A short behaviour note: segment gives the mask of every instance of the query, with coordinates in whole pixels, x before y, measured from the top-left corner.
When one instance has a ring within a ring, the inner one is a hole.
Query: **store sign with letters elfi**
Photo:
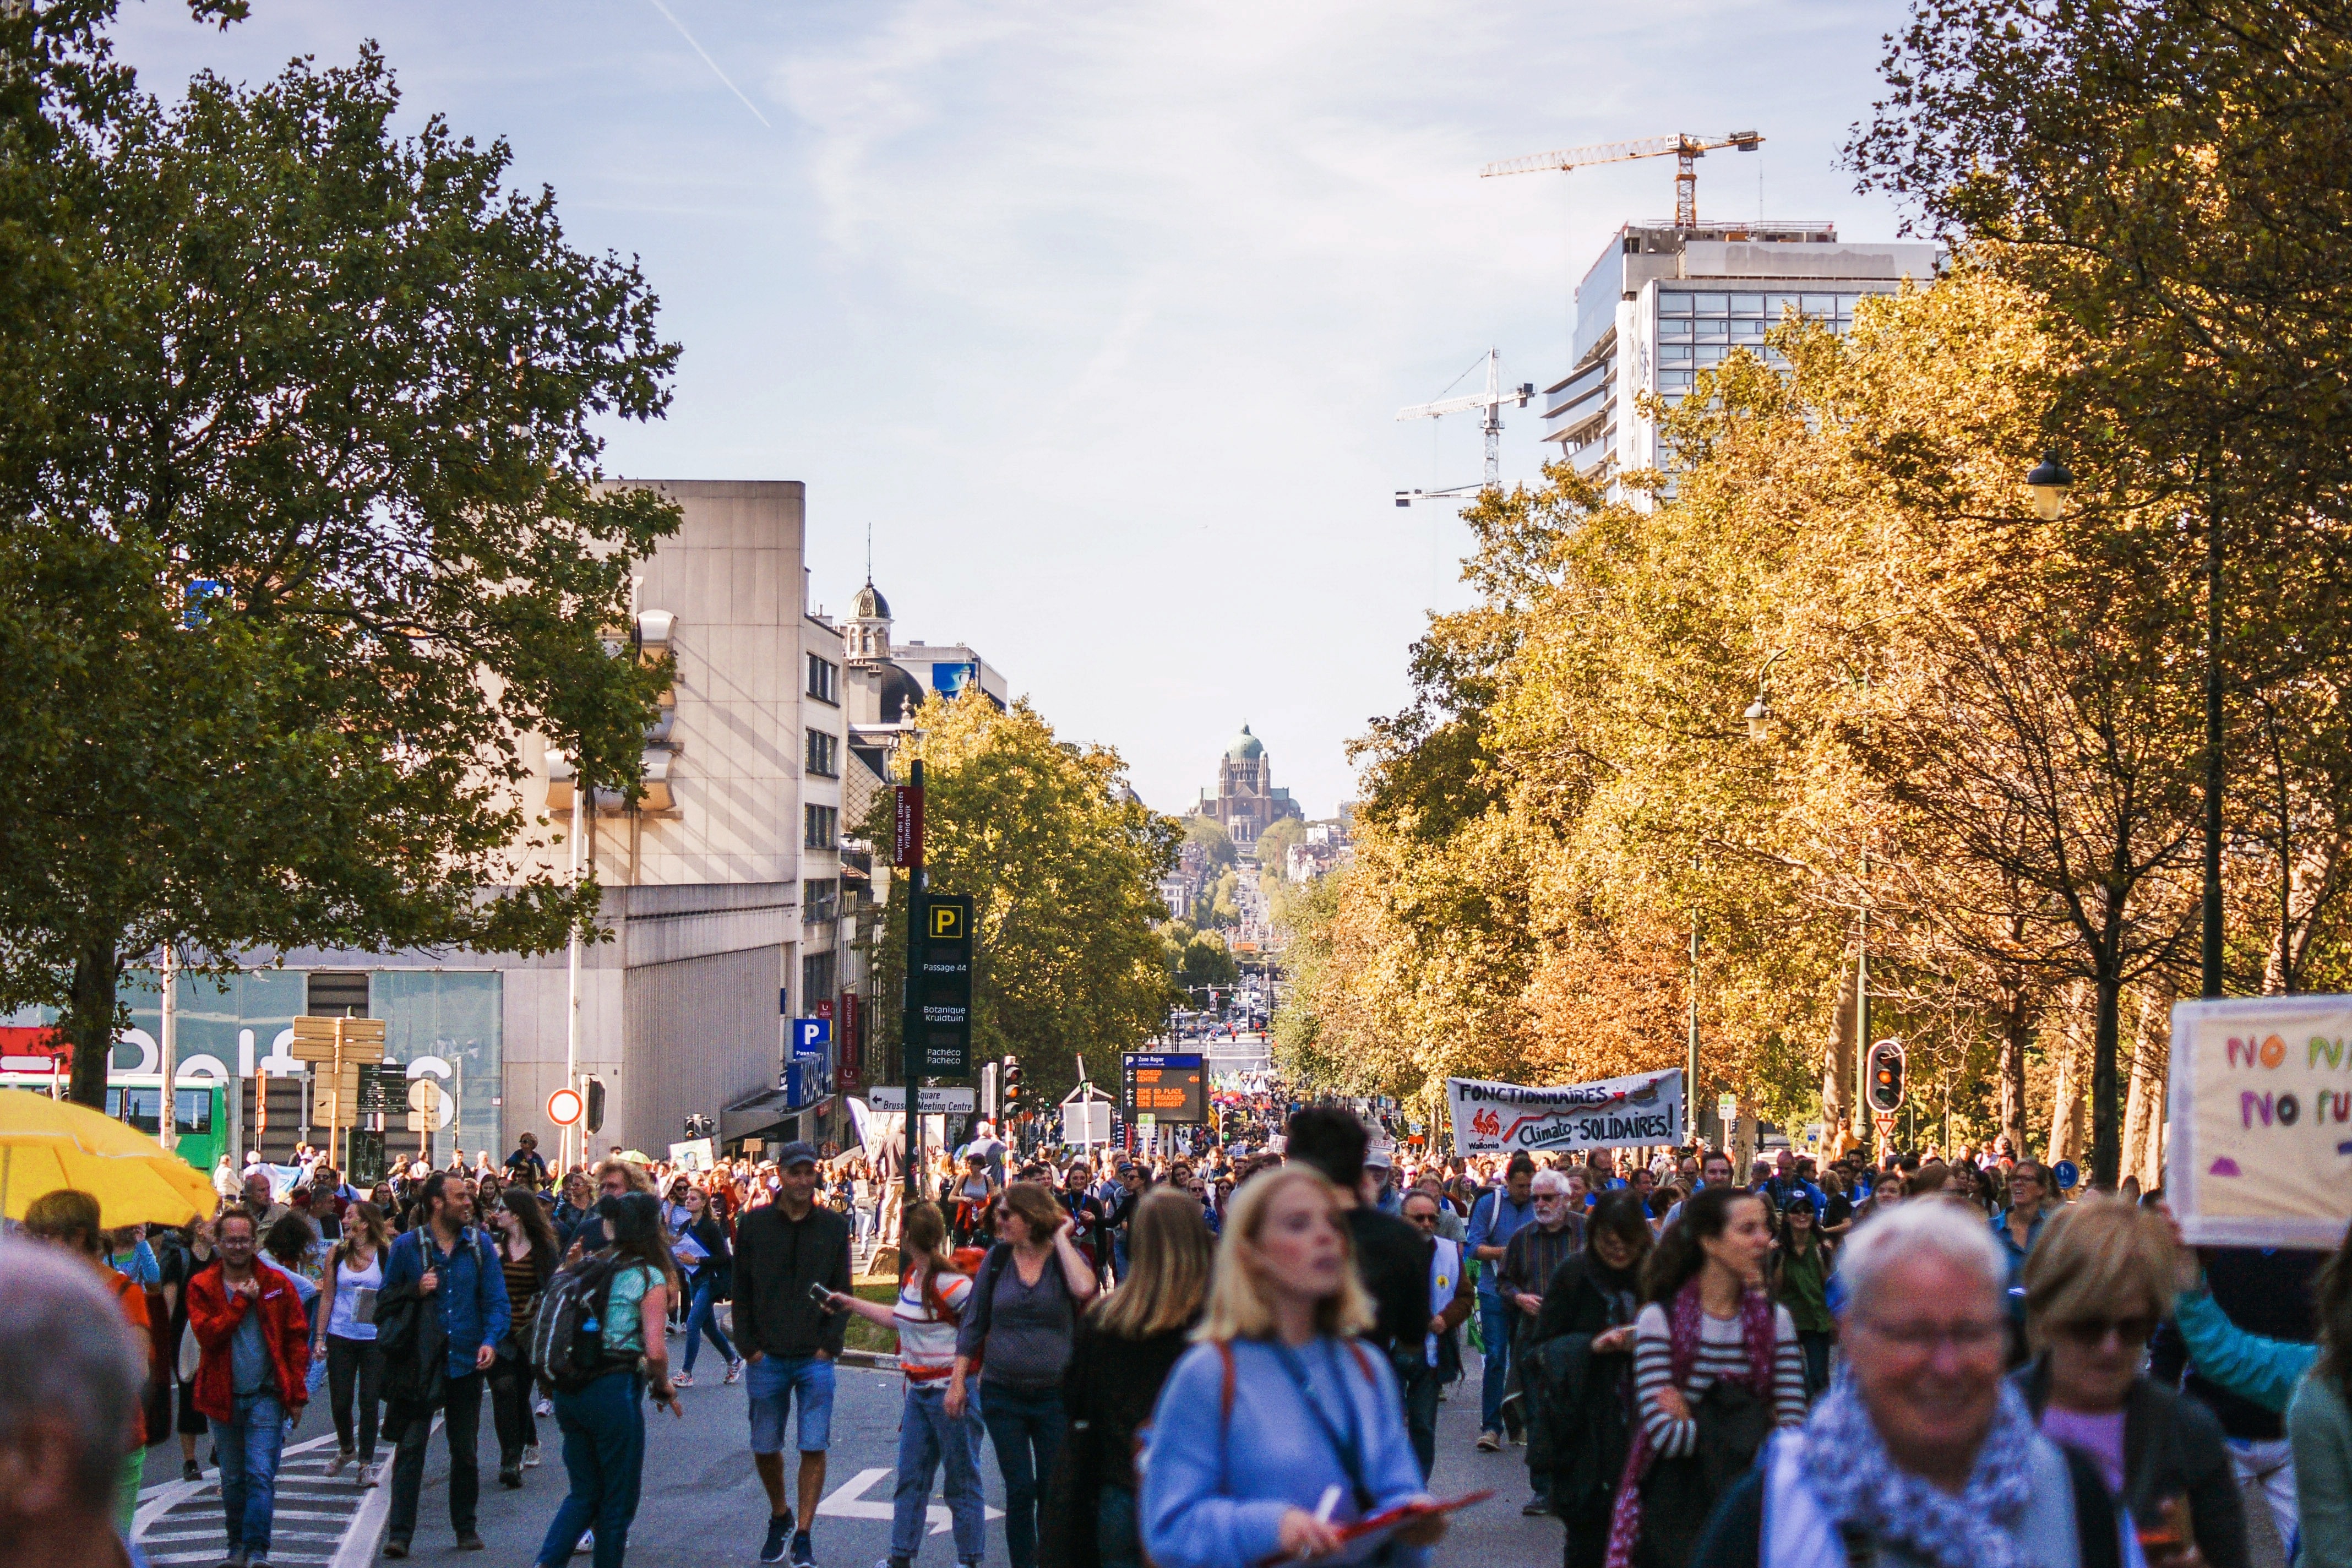
[[[2334,1248],[2342,1241],[2352,1213],[2352,995],[2269,997],[2179,1003],[2174,1006],[2166,1156],[2167,1196],[2189,1244]]]
[[[1447,1087],[1456,1152],[1465,1154],[1513,1152],[1569,1151],[1676,1143],[1683,1135],[1683,1072],[1678,1069],[1575,1085],[1533,1088],[1490,1081],[1448,1079]]]

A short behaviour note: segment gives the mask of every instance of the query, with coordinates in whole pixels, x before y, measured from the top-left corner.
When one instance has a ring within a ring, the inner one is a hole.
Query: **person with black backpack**
[[[663,1234],[658,1201],[646,1193],[601,1198],[595,1209],[612,1240],[606,1247],[560,1272],[542,1295],[531,1339],[531,1363],[551,1382],[570,1490],[552,1521],[534,1562],[549,1568],[563,1568],[592,1525],[594,1532],[593,1568],[620,1568],[639,1499],[646,1444],[643,1401],[646,1390],[680,1419],[684,1415],[669,1374],[664,1324],[678,1278]]]
[[[383,1279],[377,1300],[377,1341],[384,1359],[385,1433],[395,1444],[384,1556],[406,1557],[415,1528],[433,1415],[443,1414],[449,1457],[448,1493],[452,1524],[459,1550],[482,1549],[476,1527],[479,1488],[477,1447],[486,1375],[509,1327],[510,1310],[502,1269],[488,1238],[473,1226],[473,1184],[459,1173],[436,1170],[421,1184],[415,1227],[397,1237],[387,1250]]]
[[[1927,1201],[1901,1205],[1858,1224],[1840,1260],[1845,1297],[1838,1321],[1849,1366],[1800,1428],[1775,1433],[1756,1464],[1728,1486],[1692,1557],[1690,1568],[1868,1568],[1872,1564],[1958,1568],[2031,1563],[2036,1568],[2117,1568],[2139,1559],[2128,1515],[2114,1504],[2096,1462],[2042,1436],[2022,1395],[2004,1379],[2007,1260],[1988,1230],[1960,1205]],[[1611,1568],[1622,1568],[1619,1540],[1612,1539]]]

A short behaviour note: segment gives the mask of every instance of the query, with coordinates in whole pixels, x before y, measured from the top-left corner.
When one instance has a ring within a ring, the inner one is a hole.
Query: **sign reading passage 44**
[[[2352,1215],[2352,995],[2267,997],[2180,1003],[2174,1007],[2166,1162],[2168,1196],[2189,1244],[2330,1247],[2340,1243]]]

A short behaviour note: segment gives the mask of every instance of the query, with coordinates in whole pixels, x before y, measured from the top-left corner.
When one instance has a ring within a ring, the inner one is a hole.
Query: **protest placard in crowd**
[[[2352,1217],[2352,995],[2263,997],[2181,1003],[2174,1006],[2165,1178],[2168,1199],[2191,1244],[2336,1247]]]
[[[1561,1152],[1677,1143],[1684,1134],[1684,1073],[1678,1069],[1566,1086],[1534,1088],[1481,1080],[1448,1079],[1447,1089],[1456,1152],[1465,1154],[1526,1152]]]

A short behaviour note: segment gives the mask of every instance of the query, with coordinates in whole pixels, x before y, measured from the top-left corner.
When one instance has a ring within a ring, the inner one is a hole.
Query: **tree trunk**
[[[72,1052],[68,1098],[73,1102],[103,1111],[105,1105],[107,1074],[113,1047],[116,1018],[116,988],[121,964],[112,941],[89,942],[77,957],[72,982],[72,1006],[59,1021],[59,1028],[70,1043]]]
[[[2117,1186],[2121,1149],[2121,1111],[2118,1073],[2118,1050],[2121,980],[2110,973],[2097,979],[2091,1083],[2092,1101],[2091,1183],[2095,1190],[2112,1192]]]
[[[1853,1087],[1856,1079],[1855,1031],[1858,1023],[1853,969],[1848,965],[1843,972],[1834,1016],[1834,1032],[1824,1066],[1822,1094],[1824,1122],[1833,1123],[1840,1113],[1852,1111]]]
[[[2026,1152],[2026,1058],[2035,1022],[2029,1013],[2026,990],[2021,985],[2005,1012],[2000,1043],[1997,1077],[1999,1091],[1999,1131],[2008,1138],[2012,1154],[2022,1159]]]
[[[2052,1129],[2046,1153],[2047,1163],[2079,1159],[2082,1152],[2082,1080],[2079,1069],[2084,987],[2079,981],[2070,987],[2063,1004],[2064,1015],[2053,1083]]]

